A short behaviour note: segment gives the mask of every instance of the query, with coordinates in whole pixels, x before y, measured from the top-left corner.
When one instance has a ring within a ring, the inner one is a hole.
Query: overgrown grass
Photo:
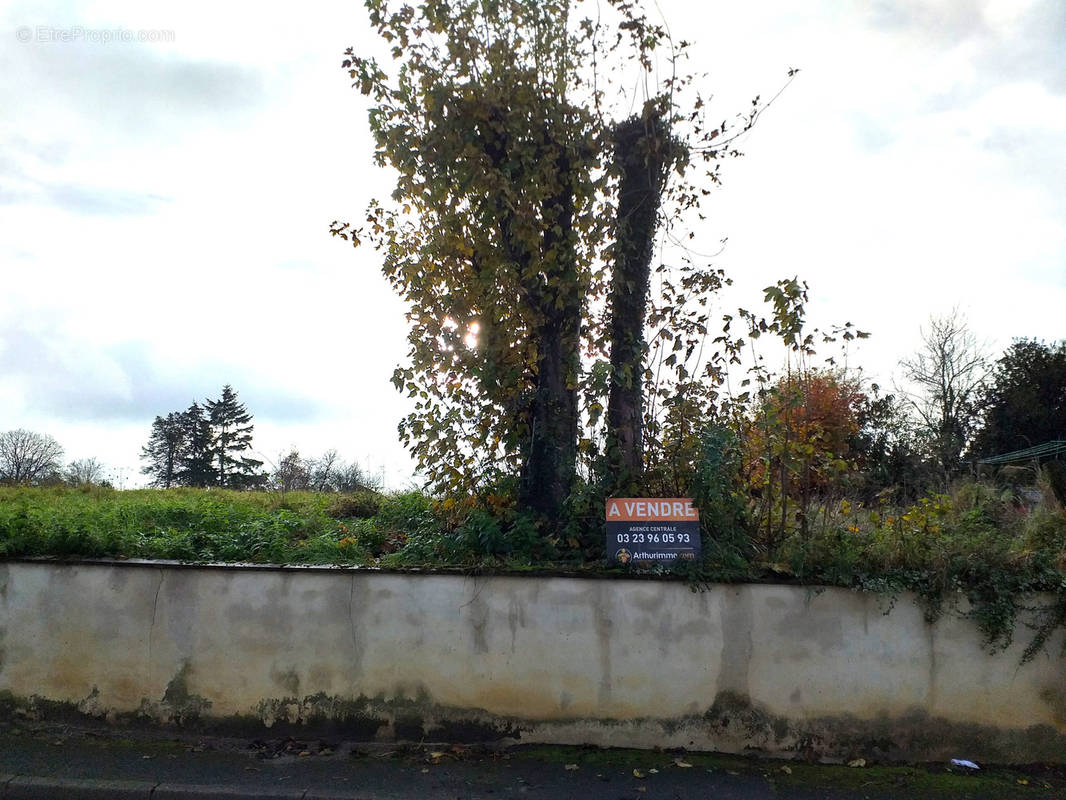
[[[97,487],[59,488],[0,488],[0,555],[13,556],[104,557],[276,563],[360,563],[368,558],[358,539],[348,535],[350,527],[379,512],[382,502],[375,494],[339,496],[305,492],[279,493],[184,489],[119,491]]]

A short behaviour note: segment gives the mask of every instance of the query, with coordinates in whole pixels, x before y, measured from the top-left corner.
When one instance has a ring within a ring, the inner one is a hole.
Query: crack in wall
[[[156,625],[157,614],[159,598],[161,590],[165,577],[165,570],[158,570],[159,580],[156,587],[153,603],[150,625],[148,634],[146,671],[147,677],[147,685],[152,686],[153,640],[154,632]]]
[[[601,707],[607,706],[610,702],[613,685],[611,650],[611,641],[614,622],[611,617],[609,588],[605,582],[594,590],[593,602],[600,671],[600,678],[597,699]]]
[[[929,654],[929,671],[928,676],[929,686],[926,701],[926,707],[932,711],[936,710],[937,704],[938,673],[937,662],[936,631],[934,624],[925,622],[928,632]]]
[[[353,651],[357,651],[358,647],[356,638],[353,606],[353,602],[355,587],[356,573],[353,571],[351,575],[350,588],[348,602],[349,631],[351,636]]]
[[[356,607],[363,613],[368,607],[369,585],[363,577],[353,571],[350,585],[348,603],[349,629],[353,651],[347,674],[352,682],[351,686],[353,691],[362,675],[364,654],[366,650],[366,633],[365,624],[361,632],[355,617]],[[358,589],[360,596],[360,601],[357,605],[355,597]]]

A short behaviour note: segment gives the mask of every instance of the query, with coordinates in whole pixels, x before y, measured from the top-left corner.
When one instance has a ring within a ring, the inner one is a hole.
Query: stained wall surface
[[[799,756],[931,759],[959,755],[1005,762],[1066,761],[1066,687],[1059,640],[1031,663],[1020,665],[1024,629],[1006,652],[988,654],[972,621],[951,613],[930,626],[911,597],[895,601],[846,590],[764,585],[721,585],[696,593],[683,583],[645,580],[390,574],[353,570],[198,568],[145,564],[76,564],[15,561],[0,563],[0,693],[9,708],[39,716],[64,712],[108,719],[116,724],[149,723],[226,728],[328,728],[359,738],[428,740],[486,739],[630,746],[667,746]]]

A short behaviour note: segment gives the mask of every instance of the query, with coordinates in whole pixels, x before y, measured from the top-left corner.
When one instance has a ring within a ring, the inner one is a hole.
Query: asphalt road
[[[979,774],[955,774],[938,765],[931,768],[819,766],[718,755],[548,747],[513,748],[505,750],[439,745],[403,747],[309,740],[248,741],[219,739],[173,738],[116,729],[90,730],[38,726],[0,730],[0,798],[196,798],[322,800],[417,798],[451,800],[514,798],[640,800],[648,798],[713,798],[717,800],[795,800],[867,798],[1044,798],[1066,800],[1066,777],[1054,770],[986,770]]]

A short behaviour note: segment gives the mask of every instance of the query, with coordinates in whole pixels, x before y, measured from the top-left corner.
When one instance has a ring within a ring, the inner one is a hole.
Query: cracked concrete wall
[[[67,704],[83,715],[182,724],[237,720],[262,726],[338,721],[370,738],[446,738],[459,736],[632,746],[652,745],[838,757],[859,753],[911,758],[933,757],[946,748],[965,746],[998,760],[1035,760],[1034,741],[1044,759],[1066,761],[1066,688],[1058,639],[1031,664],[1018,665],[1025,636],[1005,652],[989,656],[973,623],[952,614],[929,626],[912,600],[904,597],[889,610],[881,598],[843,590],[761,585],[716,586],[702,593],[675,582],[559,578],[381,574],[347,570],[196,569],[140,564],[77,564],[0,562],[0,693],[39,710]]]

